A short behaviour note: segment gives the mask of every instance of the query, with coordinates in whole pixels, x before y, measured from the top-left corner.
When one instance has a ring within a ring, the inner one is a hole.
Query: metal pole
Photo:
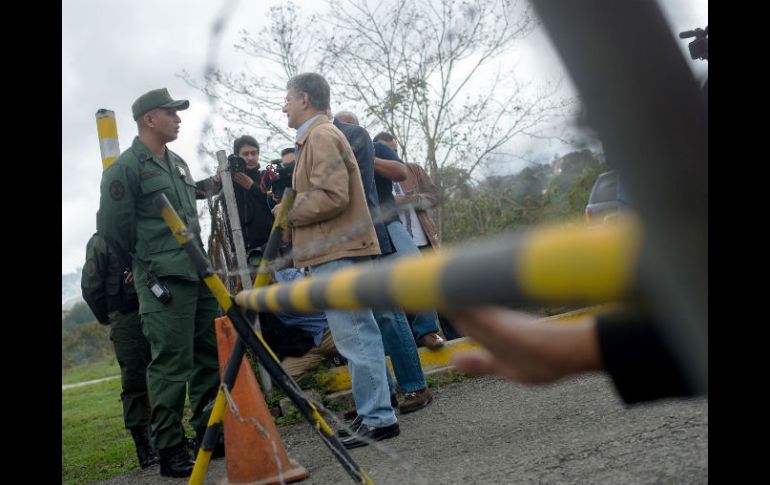
[[[252,289],[253,285],[250,276],[242,229],[235,197],[233,184],[225,150],[220,150],[216,152],[216,156],[219,163],[218,172],[220,175],[234,244],[236,252],[236,261],[243,289]],[[260,362],[259,369],[263,390],[268,399],[272,397],[272,382],[269,374]],[[261,330],[258,317],[252,323],[252,328],[261,334]]]
[[[523,233],[509,235],[457,249],[441,249],[430,254],[408,256],[387,264],[359,265],[326,276],[304,278],[296,282],[278,284],[265,288],[242,291],[235,296],[236,305],[258,311],[294,311],[303,312],[328,309],[349,310],[364,308],[401,308],[411,313],[432,309],[447,310],[485,304],[511,305],[536,304],[592,304],[634,299],[637,293],[639,257],[643,250],[642,229],[635,218],[627,217],[605,227],[563,229],[557,226],[538,227]]]
[[[108,167],[120,154],[115,113],[114,111],[105,109],[99,109],[96,113],[97,130],[99,139],[100,150],[102,159],[103,169],[105,171]]]

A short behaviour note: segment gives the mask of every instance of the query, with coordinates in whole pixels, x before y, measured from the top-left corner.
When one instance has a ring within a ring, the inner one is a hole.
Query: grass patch
[[[116,359],[112,357],[101,361],[87,364],[86,364],[62,370],[62,385],[114,376],[120,374],[120,369]]]
[[[138,467],[130,434],[124,429],[120,396],[121,388],[119,379],[62,391],[62,483],[70,485],[82,484],[105,479],[125,473]]]
[[[128,430],[124,428],[122,403],[120,399],[121,387],[120,378],[95,384],[62,390],[62,483],[68,485],[80,485],[108,479],[139,468],[132,439]],[[186,402],[183,420],[187,436],[195,436],[188,422],[191,412]]]

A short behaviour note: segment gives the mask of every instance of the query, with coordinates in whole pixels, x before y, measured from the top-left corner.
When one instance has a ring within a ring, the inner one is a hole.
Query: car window
[[[599,203],[611,201],[617,198],[617,176],[613,173],[602,176],[598,179],[595,187],[591,196],[591,203]]]

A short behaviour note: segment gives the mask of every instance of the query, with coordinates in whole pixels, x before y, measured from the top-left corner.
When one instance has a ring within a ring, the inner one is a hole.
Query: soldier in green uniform
[[[148,367],[148,385],[152,403],[151,436],[161,460],[160,474],[164,476],[181,477],[190,476],[194,463],[186,448],[182,423],[183,407],[187,388],[192,410],[190,421],[198,436],[198,443],[202,438],[210,412],[206,407],[216,396],[219,380],[216,337],[213,321],[218,311],[217,302],[205,284],[201,281],[191,260],[174,237],[153,202],[155,195],[164,193],[202,248],[196,205],[196,185],[184,160],[165,146],[177,138],[181,120],[176,111],[188,109],[190,101],[173,99],[165,88],[144,93],[132,105],[133,116],[137,123],[138,133],[130,148],[122,153],[104,172],[102,177],[100,207],[97,219],[97,230],[114,249],[127,253],[131,258],[144,334],[150,343],[152,359]],[[151,291],[153,277],[169,291],[170,299]],[[215,450],[214,457],[224,455],[222,446]]]
[[[110,339],[113,343],[116,356],[121,372],[123,414],[125,427],[131,432],[140,466],[144,469],[159,462],[158,457],[151,445],[149,435],[150,403],[147,390],[146,370],[151,358],[149,343],[142,332],[138,300],[130,272],[109,249],[105,242],[98,234],[93,234],[87,245],[86,263],[81,280],[82,296],[100,323],[110,326]]]

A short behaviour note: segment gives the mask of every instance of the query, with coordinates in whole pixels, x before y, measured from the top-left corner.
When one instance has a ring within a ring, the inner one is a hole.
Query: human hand
[[[280,207],[281,207],[280,203],[279,203],[275,205],[271,211],[274,216],[277,216],[280,211]]]
[[[483,348],[479,350],[460,353],[453,360],[453,364],[462,372],[477,375],[496,375],[526,384],[548,383],[570,375],[602,368],[594,317],[586,317],[570,324],[538,323],[534,316],[500,307],[491,306],[459,310],[448,315],[454,325],[461,331],[478,342]]]
[[[245,189],[248,190],[254,185],[253,179],[244,173],[240,172],[236,172],[233,177],[233,180]]]

